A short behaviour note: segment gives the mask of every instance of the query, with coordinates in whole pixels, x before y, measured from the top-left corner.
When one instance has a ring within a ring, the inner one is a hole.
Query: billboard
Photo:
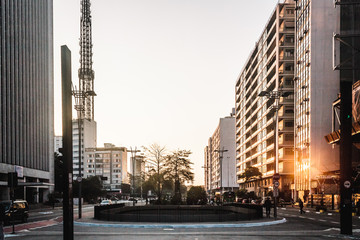
[[[356,122],[360,122],[360,80],[353,84],[352,99],[352,106],[353,104],[352,110],[353,120]]]

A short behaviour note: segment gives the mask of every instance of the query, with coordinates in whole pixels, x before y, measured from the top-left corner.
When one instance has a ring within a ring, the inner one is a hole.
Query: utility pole
[[[134,195],[135,181],[135,169],[136,163],[135,165],[136,157],[136,153],[141,151],[136,149],[138,148],[136,146],[134,150],[130,146],[130,150],[126,150],[131,153],[132,165],[132,182],[131,191],[132,195]]]
[[[261,91],[258,96],[261,97],[266,97],[269,99],[274,99],[275,101],[273,107],[275,111],[275,121],[274,119],[275,125],[274,129],[275,135],[274,133],[275,139],[274,149],[275,153],[275,172],[273,176],[273,187],[274,207],[274,218],[277,219],[277,204],[278,200],[277,199],[279,195],[279,188],[278,190],[280,177],[279,172],[279,145],[278,138],[279,140],[278,125],[278,119],[279,101],[280,97],[287,97],[293,94],[292,92],[284,92],[277,90],[273,91]]]
[[[221,194],[223,193],[222,174],[222,166],[223,162],[222,161],[223,157],[223,153],[229,151],[223,148],[225,147],[222,147],[222,149],[218,148],[220,149],[215,149],[214,152],[218,152],[219,153],[219,157],[220,171],[220,190]]]

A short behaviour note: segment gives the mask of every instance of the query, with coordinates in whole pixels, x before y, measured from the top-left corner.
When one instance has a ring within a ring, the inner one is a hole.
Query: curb
[[[167,225],[159,224],[103,224],[99,223],[79,222],[74,221],[74,225],[80,226],[97,227],[103,227],[124,228],[153,228],[157,229],[162,228],[169,228],[178,229],[183,228],[187,229],[206,228],[238,228],[257,227],[275,225],[285,223],[288,221],[284,218],[283,219],[274,221],[264,222],[249,223],[227,224],[165,224]]]

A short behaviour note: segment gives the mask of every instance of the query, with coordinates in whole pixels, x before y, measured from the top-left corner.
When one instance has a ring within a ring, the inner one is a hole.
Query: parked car
[[[26,200],[17,200],[12,203],[12,201],[8,200],[0,202],[0,204],[4,206],[5,214],[5,218],[4,220],[5,224],[9,224],[11,222],[21,221],[22,222],[27,222],[27,220],[29,216],[29,209],[28,204]]]
[[[111,205],[112,203],[112,201],[110,200],[102,200],[100,204],[100,206]]]

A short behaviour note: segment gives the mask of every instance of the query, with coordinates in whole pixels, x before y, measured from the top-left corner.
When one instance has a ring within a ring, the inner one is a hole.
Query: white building
[[[97,126],[96,121],[92,120],[84,119],[82,120],[81,137],[81,163],[82,161],[81,167],[82,177],[85,176],[84,173],[84,155],[85,149],[90,148],[96,148],[97,144]],[[73,136],[73,177],[75,180],[78,175],[79,177],[79,170],[80,166],[79,159],[79,128],[78,119],[74,119],[72,122]]]
[[[62,144],[63,144],[62,140],[62,136],[55,136],[54,139],[54,152],[55,152],[59,154],[60,154],[59,149],[62,148]]]
[[[103,148],[86,148],[85,155],[84,170],[83,174],[85,178],[92,176],[100,176],[103,180],[103,184],[104,188],[111,190],[117,189],[121,189],[121,183],[128,183],[127,174],[127,149],[124,147],[116,147],[113,144],[105,143]]]
[[[295,5],[293,1],[284,1],[286,2],[277,4],[253,50],[244,66],[236,83],[236,145],[238,182],[240,187],[254,192],[259,196],[264,196],[273,189],[273,178],[276,168],[276,152],[278,157],[280,180],[280,197],[290,200],[291,186],[293,182],[294,164],[294,96],[280,97],[276,103],[274,98],[258,96],[263,91],[275,93],[292,93],[294,89],[293,79],[294,75],[294,55]],[[257,167],[262,174],[262,178],[247,181],[240,177],[248,167]],[[273,141],[278,133],[278,145]],[[275,115],[278,110],[278,118]],[[274,105],[278,104],[277,110]]]
[[[205,149],[205,165],[204,167],[205,171],[206,187],[208,192],[213,194],[217,192],[221,192],[238,189],[238,185],[236,182],[236,174],[235,143],[235,117],[229,116],[230,117],[220,118],[219,124],[211,138],[209,138],[209,142],[207,147]]]

